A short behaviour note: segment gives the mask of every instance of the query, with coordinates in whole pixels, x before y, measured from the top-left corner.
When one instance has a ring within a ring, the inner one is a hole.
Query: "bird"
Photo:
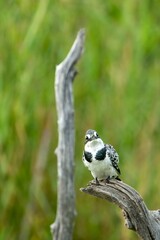
[[[83,160],[84,165],[90,170],[92,175],[96,181],[96,185],[100,185],[99,180],[103,180],[105,179],[107,183],[108,183],[110,179],[115,178],[113,179],[122,180],[118,177],[121,173],[120,169],[118,166],[119,160],[119,156],[113,146],[109,144],[105,144],[98,134],[95,130],[90,129],[86,131],[85,138],[85,142],[82,160]]]

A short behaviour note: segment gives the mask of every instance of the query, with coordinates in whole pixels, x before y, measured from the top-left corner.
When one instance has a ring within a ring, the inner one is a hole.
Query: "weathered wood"
[[[59,139],[58,146],[56,150],[58,161],[58,176],[57,213],[55,222],[51,226],[51,231],[53,234],[55,240],[71,240],[72,238],[75,214],[75,203],[74,180],[74,147],[75,143],[74,120],[74,110],[73,101],[72,86],[73,80],[77,72],[75,68],[75,64],[79,59],[83,51],[83,47],[85,34],[84,29],[80,30],[72,47],[64,61],[56,67],[55,86],[56,105],[57,109],[58,121],[58,133]]]
[[[82,191],[86,193],[109,201],[116,204],[117,205],[122,209],[124,218],[125,218],[125,226],[129,229],[133,230],[138,234],[141,239],[146,240],[160,240],[160,210],[152,211],[148,210],[142,198],[137,191],[128,185],[121,181],[115,180],[110,180],[110,183],[101,182],[101,185],[95,185],[95,181],[91,181],[89,185],[85,188],[81,188],[81,192]]]

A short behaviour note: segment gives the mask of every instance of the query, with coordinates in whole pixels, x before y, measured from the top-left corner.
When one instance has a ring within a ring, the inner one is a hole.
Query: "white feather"
[[[95,178],[102,179],[110,177],[110,178],[118,176],[118,175],[115,169],[112,165],[111,161],[107,154],[104,160],[96,160],[95,158],[97,151],[101,150],[104,146],[104,145],[103,141],[99,138],[91,141],[88,141],[85,145],[85,151],[93,153],[92,154],[92,162],[89,162],[84,159],[86,158],[83,158],[84,163],[86,167],[90,170],[93,177]]]

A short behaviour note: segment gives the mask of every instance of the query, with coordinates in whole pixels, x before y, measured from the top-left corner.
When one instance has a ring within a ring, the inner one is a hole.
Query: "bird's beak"
[[[95,135],[92,135],[91,140],[90,138],[91,141],[97,139]]]
[[[96,136],[94,135],[92,135],[89,139],[85,140],[85,144],[88,142],[92,141],[96,139]]]

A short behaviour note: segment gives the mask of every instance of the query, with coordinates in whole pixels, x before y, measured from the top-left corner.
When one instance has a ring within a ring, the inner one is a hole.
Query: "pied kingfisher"
[[[83,161],[85,166],[90,170],[92,175],[96,181],[96,184],[100,184],[98,180],[106,179],[106,182],[109,182],[110,179],[113,178],[120,180],[118,176],[120,175],[120,170],[118,166],[119,160],[119,156],[118,154],[113,147],[109,144],[105,144],[99,136],[95,130],[93,130],[89,129],[86,133],[85,138],[85,143],[83,155]]]

